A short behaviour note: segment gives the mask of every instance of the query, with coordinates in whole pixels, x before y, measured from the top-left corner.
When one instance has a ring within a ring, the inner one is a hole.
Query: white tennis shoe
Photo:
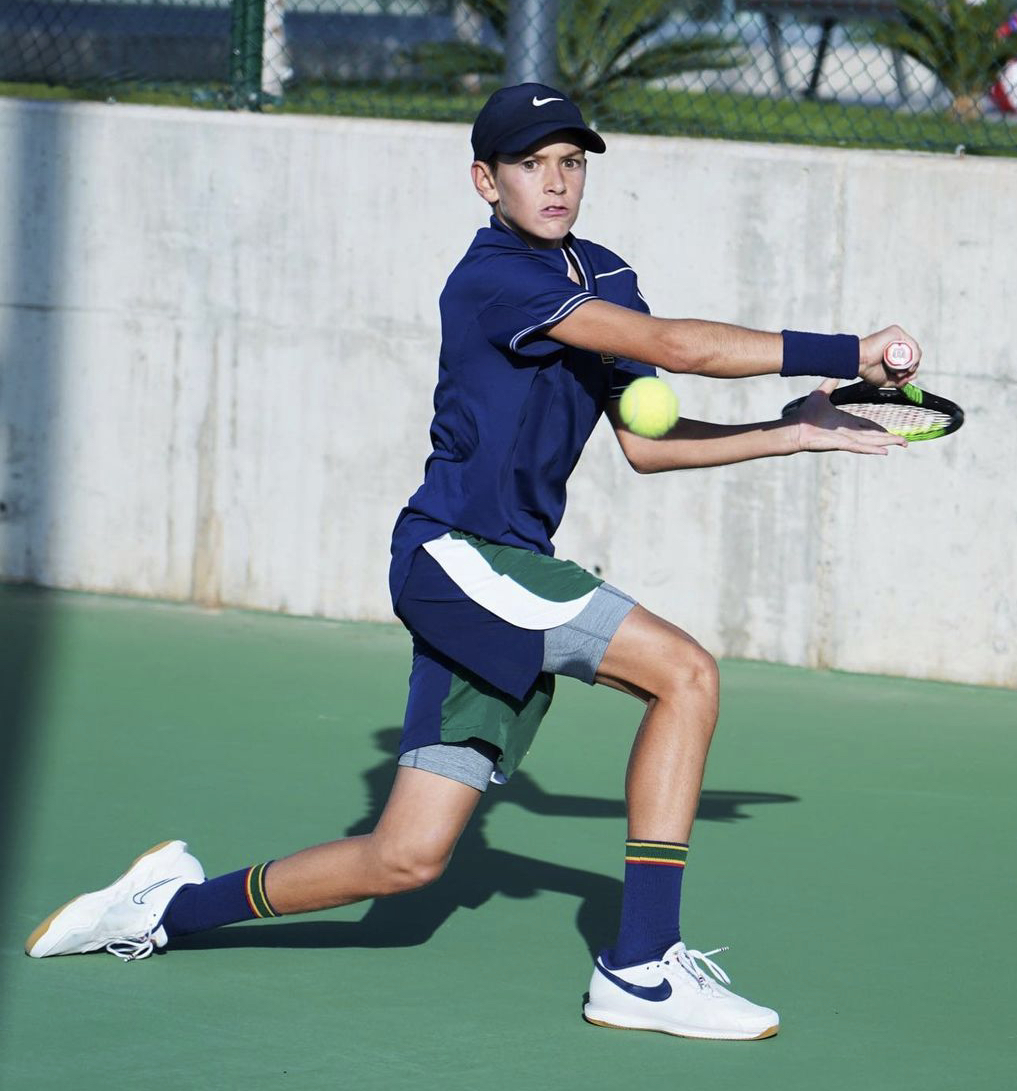
[[[167,936],[160,923],[170,901],[183,885],[204,883],[205,875],[202,866],[187,850],[186,843],[176,840],[158,844],[137,858],[128,870],[108,887],[98,891],[82,894],[54,912],[33,931],[26,942],[25,953],[36,958],[106,950],[125,961],[148,957],[154,949],[166,946]]]
[[[688,949],[682,941],[667,950],[659,961],[620,969],[606,967],[602,955],[597,958],[583,1015],[588,1022],[605,1027],[652,1030],[690,1038],[734,1040],[753,1040],[774,1036],[779,1030],[779,1016],[774,1010],[757,1005],[729,991],[723,986],[730,983],[729,977],[710,957],[728,948],[722,948],[705,953]]]

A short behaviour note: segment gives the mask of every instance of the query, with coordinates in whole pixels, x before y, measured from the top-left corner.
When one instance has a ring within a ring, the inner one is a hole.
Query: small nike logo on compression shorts
[[[135,904],[144,905],[146,896],[153,891],[166,884],[175,881],[178,877],[171,877],[152,884],[143,890],[135,893],[132,899]]]
[[[564,99],[559,97],[550,97],[539,100],[535,95],[532,100],[532,106],[539,107],[555,101],[564,101]]]
[[[610,981],[624,991],[637,998],[648,1001],[657,1002],[666,1001],[672,994],[672,986],[666,978],[662,978],[659,984],[652,986],[643,986],[630,983],[610,972],[598,958],[596,968]]]

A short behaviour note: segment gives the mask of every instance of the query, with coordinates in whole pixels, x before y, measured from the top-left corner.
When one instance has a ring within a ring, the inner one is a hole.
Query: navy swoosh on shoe
[[[615,975],[603,965],[599,957],[594,965],[612,983],[627,993],[643,1000],[654,1002],[663,1002],[672,996],[672,987],[669,981],[664,977],[659,984],[652,986],[642,986],[631,983]]]
[[[167,884],[175,881],[180,876],[173,876],[156,882],[147,887],[143,890],[135,893],[132,898],[133,902],[138,905],[145,905],[146,896],[155,890]]]

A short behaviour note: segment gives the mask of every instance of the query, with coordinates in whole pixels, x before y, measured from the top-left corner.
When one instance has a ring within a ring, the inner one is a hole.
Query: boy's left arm
[[[828,395],[837,385],[836,380],[827,380],[816,389],[793,416],[777,420],[741,425],[723,425],[683,418],[663,437],[655,439],[641,437],[628,430],[620,419],[617,400],[609,402],[606,412],[627,460],[638,473],[654,473],[677,469],[725,465],[759,458],[788,455],[806,451],[840,450],[861,454],[887,455],[890,446],[906,446],[906,441],[872,424],[834,408]]]

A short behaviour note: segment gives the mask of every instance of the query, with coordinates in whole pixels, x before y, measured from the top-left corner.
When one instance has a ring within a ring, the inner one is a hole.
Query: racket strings
[[[913,435],[942,430],[952,424],[952,418],[949,414],[916,405],[853,403],[837,406],[842,410],[858,417],[874,422],[894,434]]]

